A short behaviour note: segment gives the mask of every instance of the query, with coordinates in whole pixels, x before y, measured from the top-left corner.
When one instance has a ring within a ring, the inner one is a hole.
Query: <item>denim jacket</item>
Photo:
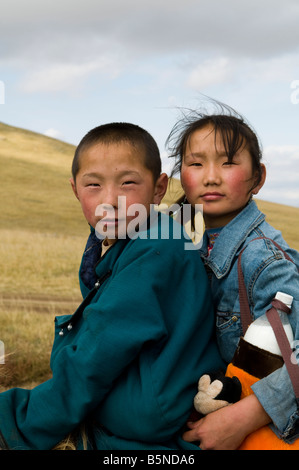
[[[242,247],[247,246],[242,255],[242,267],[252,316],[254,320],[265,313],[278,290],[292,295],[294,299],[289,319],[294,333],[294,339],[299,340],[299,253],[289,247],[282,237],[281,233],[268,224],[265,220],[265,215],[259,211],[255,202],[251,201],[230,223],[223,227],[209,255],[208,254],[208,238],[205,232],[200,253],[207,270],[211,284],[216,319],[217,339],[221,354],[226,362],[231,362],[241,334],[240,309],[238,291],[237,259]],[[285,365],[268,376],[262,379],[252,386],[253,391],[267,413],[271,418],[273,423],[272,427],[278,436],[291,443],[299,434],[299,415],[292,386]],[[268,240],[261,239],[249,242],[260,236],[268,237],[276,241],[289,255],[293,259],[295,264],[285,259],[283,253]]]

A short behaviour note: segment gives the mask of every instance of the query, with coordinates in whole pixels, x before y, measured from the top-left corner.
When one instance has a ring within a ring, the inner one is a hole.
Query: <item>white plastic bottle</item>
[[[262,349],[281,356],[281,352],[276,339],[275,335],[271,326],[267,318],[266,313],[253,322],[248,328],[244,336],[244,340]],[[288,314],[279,310],[278,311],[283,326],[290,343],[291,345],[294,339],[294,338],[291,326],[288,319]],[[277,292],[275,299],[279,300],[285,304],[286,304],[290,309],[293,301],[293,297],[287,294],[281,292]]]

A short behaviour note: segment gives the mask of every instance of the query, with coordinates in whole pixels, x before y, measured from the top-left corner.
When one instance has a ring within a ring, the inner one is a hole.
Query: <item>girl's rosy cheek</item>
[[[198,187],[200,183],[198,176],[195,175],[194,172],[188,171],[189,170],[183,171],[182,169],[181,176],[181,181],[184,188],[186,188],[193,189]]]
[[[227,181],[231,190],[232,191],[236,194],[238,194],[242,195],[247,192],[248,189],[250,185],[250,174],[249,176],[247,172],[241,170],[233,173],[232,173]]]

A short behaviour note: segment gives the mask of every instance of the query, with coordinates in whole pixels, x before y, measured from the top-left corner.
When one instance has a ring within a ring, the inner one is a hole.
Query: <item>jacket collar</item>
[[[101,250],[102,240],[98,239],[93,228],[90,226],[90,233],[82,259],[79,273],[80,287],[84,298],[93,287],[97,280],[103,276],[107,272],[112,269],[121,252],[127,244],[129,240],[128,238],[123,239],[119,239],[105,252],[103,256],[101,254]]]
[[[209,256],[207,248],[208,242],[208,238],[206,232],[204,235],[203,244],[200,250],[200,253],[204,261],[212,270],[217,278],[221,278],[225,276],[230,269],[233,259],[251,232],[265,220],[265,215],[260,212],[255,202],[251,201],[235,218],[224,227],[222,229]]]
[[[93,268],[93,272],[94,276],[91,276],[91,272],[87,271],[84,271],[84,256],[81,266],[79,275],[80,285],[83,297],[83,300],[73,315],[60,316],[60,318],[56,318],[56,323],[61,329],[59,335],[63,337],[65,328],[70,331],[81,318],[86,307],[92,300],[101,286],[112,274],[113,268],[121,252],[125,247],[130,239],[126,238],[117,240],[98,262]],[[90,250],[100,250],[99,244],[94,243],[93,237],[94,233],[92,229],[91,232],[84,255],[86,254],[87,252],[90,257]],[[82,279],[82,271],[89,279],[89,287],[84,283]]]
[[[112,269],[119,256],[131,239],[138,238],[139,234],[148,232],[149,228],[155,231],[159,225],[161,220],[161,214],[153,210],[152,214],[144,222],[136,233],[134,232],[124,238],[117,239],[115,243],[102,256],[101,249],[102,241],[97,236],[94,228],[90,226],[90,233],[81,262],[79,273],[80,287],[84,298],[94,286],[95,282]]]

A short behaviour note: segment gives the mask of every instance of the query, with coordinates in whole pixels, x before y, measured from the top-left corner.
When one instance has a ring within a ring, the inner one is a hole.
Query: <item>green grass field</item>
[[[3,387],[15,385],[31,385],[45,379],[50,373],[48,364],[53,337],[53,322],[55,315],[63,313],[72,313],[80,300],[78,277],[79,264],[89,231],[88,226],[84,219],[78,202],[72,192],[69,180],[71,175],[70,171],[74,150],[74,146],[29,131],[12,127],[0,123],[0,163],[1,167],[0,206],[1,210],[0,227],[1,244],[0,249],[0,316],[1,320],[0,341],[4,341],[7,358],[6,363],[0,370],[5,375],[1,382]],[[266,213],[268,221],[282,232],[289,244],[299,250],[299,209],[263,201],[257,201],[261,210]],[[178,181],[174,179],[164,200],[168,205],[175,201],[182,192]]]

